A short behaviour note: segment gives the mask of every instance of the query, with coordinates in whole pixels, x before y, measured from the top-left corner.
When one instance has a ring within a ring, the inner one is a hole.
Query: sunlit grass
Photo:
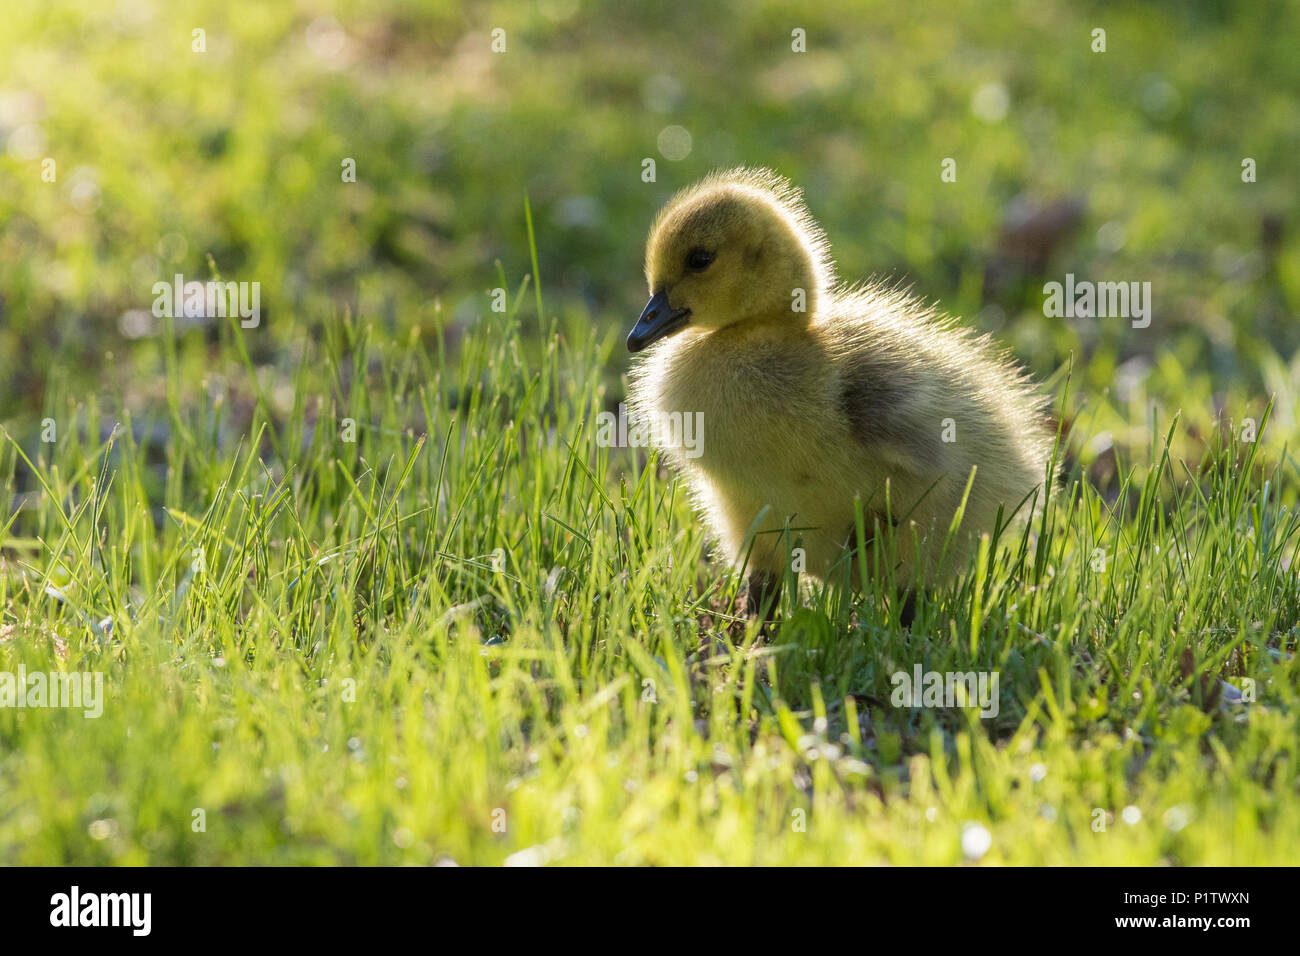
[[[1297,712],[1294,464],[1278,448],[1229,442],[1186,464],[1165,455],[1165,422],[1152,435],[1152,460],[1126,463],[1109,501],[1074,472],[1028,531],[1005,535],[987,560],[923,599],[912,631],[899,629],[887,585],[875,580],[864,597],[818,590],[784,598],[783,622],[767,636],[731,613],[737,582],[705,564],[700,533],[678,487],[631,450],[596,447],[592,420],[609,399],[600,372],[616,343],[581,322],[537,321],[531,288],[520,284],[505,315],[485,311],[452,360],[378,336],[369,323],[339,316],[301,356],[290,413],[272,419],[252,400],[248,431],[236,424],[228,397],[256,394],[231,322],[218,355],[222,383],[168,381],[161,440],[68,391],[51,401],[63,426],[55,443],[5,441],[0,457],[5,489],[28,488],[3,542],[1,668],[103,670],[109,697],[99,720],[62,710],[0,709],[0,859],[7,863],[462,862],[534,861],[660,863],[960,862],[962,828],[978,823],[993,835],[985,862],[1285,862],[1300,833],[1296,786]],[[890,674],[919,664],[934,671],[998,670],[1000,714],[892,707]],[[1255,703],[1221,701],[1219,679],[1255,681]],[[356,421],[355,444],[342,440],[348,417]]]

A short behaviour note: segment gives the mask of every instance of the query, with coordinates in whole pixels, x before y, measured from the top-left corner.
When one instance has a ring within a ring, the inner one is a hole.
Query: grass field
[[[944,3],[942,17],[890,5],[833,3],[796,15],[781,5],[664,4],[658,21],[596,4],[286,3],[17,2],[0,41],[0,672],[102,673],[102,716],[67,708],[0,706],[0,864],[598,864],[1285,864],[1300,851],[1300,526],[1296,445],[1300,397],[1300,250],[1295,236],[1299,9],[1286,3],[1101,5]],[[861,594],[789,588],[769,634],[735,611],[742,583],[714,566],[682,489],[643,449],[601,447],[594,422],[625,398],[623,337],[647,297],[638,267],[648,221],[666,197],[716,165],[769,163],[804,185],[848,276],[894,274],[1015,350],[1055,397],[1063,481],[1029,526],[1001,535],[900,627],[892,581],[877,579]],[[1045,318],[1041,286],[1066,275],[1153,282],[1153,325]],[[151,287],[176,273],[262,283],[262,323],[154,316]],[[894,705],[892,674],[922,670],[999,673],[998,712]],[[1024,198],[1081,197],[1081,221],[1036,262],[1002,240],[1007,212]],[[694,131],[689,156],[668,161],[656,139],[669,124]],[[1089,30],[1108,27],[1109,53],[1089,51]],[[791,27],[808,29],[809,53],[789,52]],[[957,156],[958,182],[940,183],[940,159]],[[490,34],[506,28],[507,52],[493,60]],[[642,157],[657,157],[657,182],[642,182]],[[1244,156],[1258,160],[1258,182],[1241,181]]]

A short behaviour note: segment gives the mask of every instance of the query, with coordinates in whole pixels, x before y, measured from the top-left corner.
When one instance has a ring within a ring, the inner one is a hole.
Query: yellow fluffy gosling
[[[905,292],[872,284],[849,287],[838,282],[825,236],[789,181],[765,169],[718,172],[678,194],[661,210],[649,233],[645,270],[652,298],[627,339],[634,353],[629,406],[686,484],[714,542],[732,564],[749,568],[751,611],[780,585],[792,547],[802,547],[804,569],[824,580],[855,542],[854,497],[862,498],[868,539],[888,521],[896,527],[898,581],[909,586],[921,561],[928,562],[930,581],[972,469],[977,469],[960,529],[944,562],[948,571],[964,565],[974,535],[993,532],[1000,506],[1008,518],[1038,491],[1039,504],[1053,443],[1043,400],[1020,368],[998,355],[987,337],[975,337]],[[700,412],[702,440],[686,446],[673,424],[675,418]],[[857,560],[837,565],[854,574]]]

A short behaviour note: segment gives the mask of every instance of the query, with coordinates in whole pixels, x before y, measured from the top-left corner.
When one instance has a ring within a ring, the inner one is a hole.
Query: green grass
[[[651,15],[614,4],[309,0],[273,5],[17,0],[0,34],[0,668],[103,673],[105,712],[0,708],[0,864],[269,863],[630,863],[962,863],[965,829],[982,825],[992,838],[979,863],[1127,864],[1291,863],[1300,840],[1297,421],[1300,416],[1300,245],[1294,225],[1300,8],[1290,2],[1104,5],[1026,1],[1005,8],[958,0],[919,10],[895,4],[661,3]],[[680,485],[639,450],[597,447],[594,418],[625,398],[623,337],[646,297],[639,264],[647,224],[669,194],[717,165],[770,164],[805,187],[847,277],[893,274],[1011,348],[1049,388],[1063,423],[1063,482],[1028,528],[1014,527],[922,602],[911,630],[899,627],[890,581],[872,578],[864,594],[789,588],[770,634],[733,615],[740,581],[714,567]],[[263,325],[148,321],[152,283],[175,274],[262,282]],[[1152,281],[1153,325],[1044,319],[1041,286],[1070,272],[1095,280]],[[1016,196],[1083,199],[1083,221],[1038,265],[1006,261],[998,230]],[[892,706],[892,673],[998,671],[1000,713]],[[342,61],[312,51],[307,26],[332,14],[348,37]],[[670,123],[692,131],[694,150],[678,163],[658,155],[656,135]],[[989,84],[1008,96],[1003,119],[977,117],[971,102]],[[487,36],[506,27],[510,53],[493,58]],[[788,53],[791,27],[808,30],[808,54]],[[940,159],[957,158],[958,182],[939,183]],[[1093,27],[1108,29],[1109,53],[1089,52]],[[1258,159],[1258,183],[1240,182],[1241,157]],[[208,29],[208,53],[190,53],[191,29]],[[1252,703],[1231,702],[1223,684],[1254,689]],[[340,182],[341,158],[357,159],[358,182]],[[57,159],[58,183],[41,181],[42,157]],[[659,158],[656,183],[640,181],[645,156]],[[509,289],[508,312],[491,311],[493,288]]]
[[[891,620],[880,581],[858,601],[839,593],[806,594],[768,638],[724,615],[737,582],[706,567],[700,533],[678,486],[625,450],[596,448],[592,421],[604,402],[600,372],[618,343],[583,324],[537,323],[524,288],[507,316],[485,311],[453,366],[345,317],[303,353],[294,382],[295,407],[277,427],[260,418],[251,438],[230,436],[229,408],[172,379],[161,462],[133,437],[130,420],[105,441],[112,418],[65,395],[63,435],[30,454],[9,440],[0,455],[6,483],[30,461],[39,487],[18,517],[27,534],[5,539],[3,668],[102,670],[109,696],[101,719],[62,710],[0,710],[0,860],[6,863],[432,863],[498,863],[521,851],[566,863],[959,863],[962,827],[978,822],[993,834],[988,863],[1285,863],[1300,836],[1296,638],[1300,594],[1289,566],[1299,544],[1292,462],[1266,464],[1262,446],[1230,443],[1191,463],[1169,459],[1160,422],[1149,461],[1122,463],[1118,494],[1110,503],[1075,472],[1028,536],[1006,536],[986,563],[924,601],[910,634]],[[998,670],[1002,711],[983,723],[964,710],[893,708],[889,675],[921,662],[929,670]],[[1219,676],[1255,681],[1254,704],[1214,703]],[[222,356],[233,361],[243,329],[222,329]],[[339,438],[346,417],[359,422],[355,445]],[[1092,570],[1094,548],[1107,550],[1105,572]]]

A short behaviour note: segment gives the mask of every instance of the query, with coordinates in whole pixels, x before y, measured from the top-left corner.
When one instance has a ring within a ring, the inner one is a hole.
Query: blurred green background
[[[655,209],[677,189],[720,165],[770,165],[799,183],[829,234],[844,279],[891,275],[1008,344],[1043,377],[1075,358],[1075,388],[1135,404],[1131,418],[1141,430],[1148,396],[1207,423],[1215,413],[1256,414],[1277,394],[1276,427],[1293,433],[1300,394],[1296,180],[1300,150],[1300,5],[1290,0],[1255,2],[776,3],[666,2],[643,7],[576,0],[480,3],[294,0],[276,3],[137,0],[8,0],[0,47],[0,418],[16,435],[33,436],[52,394],[97,392],[145,423],[164,392],[164,323],[150,314],[153,283],[176,274],[261,282],[263,325],[244,339],[279,412],[287,413],[301,343],[349,310],[401,337],[428,332],[435,312],[452,328],[478,322],[502,268],[512,287],[530,270],[522,203],[531,197],[547,311],[621,335],[646,298],[640,268],[645,233]],[[1138,331],[1122,320],[1045,320],[1041,286],[1070,272],[1081,278],[1153,283],[1153,325]],[[181,400],[242,407],[237,385],[221,382],[220,322],[178,321],[178,367],[195,386]],[[940,182],[940,162],[956,159],[957,182]],[[1244,157],[1256,160],[1257,183],[1241,182]],[[342,182],[341,163],[354,158],[358,181]],[[57,182],[42,182],[44,158],[56,160]],[[792,52],[792,30],[805,30],[807,52]],[[656,160],[656,182],[642,182],[643,159]],[[1092,52],[1095,28],[1106,30],[1106,52]],[[505,53],[492,52],[492,30],[504,29]],[[193,52],[193,30],[205,30],[205,53]]]

